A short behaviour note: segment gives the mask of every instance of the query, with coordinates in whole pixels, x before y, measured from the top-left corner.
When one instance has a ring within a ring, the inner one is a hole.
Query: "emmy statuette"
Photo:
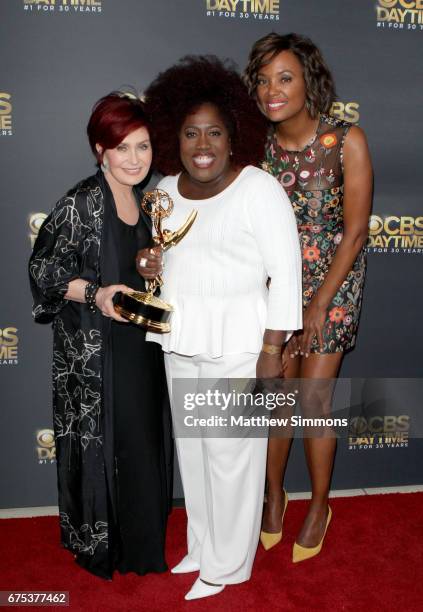
[[[164,284],[160,274],[155,279],[146,281],[147,292],[134,292],[120,295],[118,302],[115,306],[115,310],[124,318],[131,322],[141,326],[150,331],[161,333],[166,333],[170,331],[170,318],[173,310],[172,306],[154,295],[156,290]],[[154,189],[144,195],[141,205],[143,209],[152,219],[155,232],[153,239],[156,244],[161,246],[164,251],[178,244],[186,235],[195,221],[197,214],[196,210],[192,211],[183,225],[177,230],[173,232],[162,228],[162,220],[170,216],[173,209],[173,202],[168,193],[159,189]]]

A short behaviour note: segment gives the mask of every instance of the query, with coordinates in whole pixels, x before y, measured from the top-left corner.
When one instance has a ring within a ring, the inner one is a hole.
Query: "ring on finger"
[[[143,257],[142,256],[139,260],[139,267],[146,267],[147,263],[147,259]]]

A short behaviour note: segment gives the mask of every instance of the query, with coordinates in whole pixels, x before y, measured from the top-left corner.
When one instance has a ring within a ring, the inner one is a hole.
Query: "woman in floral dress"
[[[309,379],[301,398],[302,413],[308,416],[330,415],[333,386],[329,380],[337,377],[344,352],[355,345],[366,265],[365,250],[372,193],[372,168],[365,135],[360,128],[330,117],[328,113],[335,98],[335,89],[332,77],[318,49],[309,39],[296,34],[280,35],[272,33],[257,41],[252,48],[245,74],[246,82],[260,109],[271,123],[263,167],[280,181],[287,192],[295,211],[303,258],[303,298],[304,316],[303,331],[293,334],[284,352],[286,378]],[[325,430],[318,436],[304,432],[304,447],[312,485],[312,499],[293,550],[293,562],[302,561],[319,553],[332,514],[327,502],[337,440]],[[266,550],[281,541],[283,517],[288,498],[282,487],[292,436],[269,440],[267,471],[267,502],[264,510],[261,539]],[[316,403],[316,379],[327,380],[326,390]]]

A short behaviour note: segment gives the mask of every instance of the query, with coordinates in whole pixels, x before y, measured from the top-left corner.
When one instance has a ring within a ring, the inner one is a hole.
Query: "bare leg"
[[[292,436],[287,437],[270,437],[268,445],[266,475],[266,481],[267,501],[264,505],[262,524],[262,530],[271,533],[278,533],[281,529],[281,520],[284,504],[284,495],[282,489],[283,482],[292,441]],[[302,358],[298,356],[294,358],[287,357],[287,367],[284,374],[286,378],[298,378],[301,359]]]
[[[297,543],[306,547],[313,547],[317,545],[323,536],[327,518],[328,498],[336,445],[336,438],[332,436],[326,437],[308,437],[304,436],[304,447],[312,488],[312,498],[308,512],[299,534],[296,539]],[[337,377],[343,354],[341,351],[337,353],[324,355],[312,354],[307,358],[302,357],[300,375],[301,379],[333,379]],[[313,416],[322,416],[322,412],[329,417],[332,399],[332,390],[329,384],[326,398],[320,398],[321,406],[316,409],[321,411],[318,415],[316,412]],[[306,413],[310,415],[316,407],[310,406],[304,406]]]

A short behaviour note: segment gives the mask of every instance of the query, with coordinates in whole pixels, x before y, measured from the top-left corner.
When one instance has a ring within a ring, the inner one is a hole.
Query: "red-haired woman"
[[[143,289],[143,283],[136,270],[134,262],[137,251],[151,242],[150,218],[140,208],[141,191],[137,185],[148,175],[152,157],[148,123],[142,103],[135,96],[117,92],[102,98],[94,107],[87,130],[91,148],[101,169],[94,175],[80,182],[59,200],[40,230],[29,265],[35,321],[53,324],[54,338],[53,376],[54,402],[54,422],[57,456],[60,520],[63,546],[73,552],[79,564],[100,577],[111,578],[114,570],[141,573],[165,571],[164,546],[168,506],[170,431],[167,418],[162,358],[159,346],[145,342],[145,332],[122,319],[114,310],[113,299],[117,292]]]

